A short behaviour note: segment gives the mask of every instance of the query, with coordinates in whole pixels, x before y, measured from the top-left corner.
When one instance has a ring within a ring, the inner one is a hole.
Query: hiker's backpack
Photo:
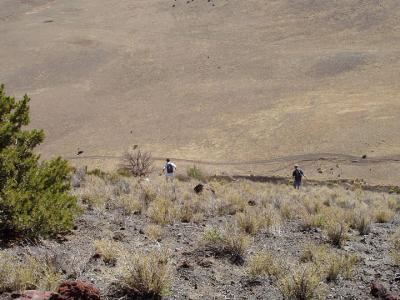
[[[167,173],[169,174],[174,172],[174,168],[172,164],[171,163],[167,163],[166,168]]]

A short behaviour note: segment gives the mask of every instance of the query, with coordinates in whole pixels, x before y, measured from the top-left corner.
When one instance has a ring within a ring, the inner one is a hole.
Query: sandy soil
[[[0,82],[5,83],[9,93],[19,96],[27,92],[32,98],[32,126],[46,129],[47,140],[40,150],[45,158],[54,155],[74,156],[78,148],[85,151],[85,155],[117,155],[136,143],[157,155],[216,162],[267,160],[279,157],[327,153],[375,157],[390,157],[400,153],[400,107],[398,82],[400,66],[399,29],[400,5],[398,1],[355,0],[331,1],[299,0],[253,1],[227,0],[135,0],[79,0],[61,1],[51,0],[1,0],[0,21]],[[388,161],[361,166],[350,161],[342,163],[341,177],[361,177],[374,182],[396,184],[400,168],[398,162]],[[239,166],[225,166],[227,172],[279,173],[294,161],[290,159],[275,165],[247,164]],[[336,177],[340,174],[319,173],[315,170],[320,167],[329,170],[338,163],[317,161],[302,162],[310,175],[317,177]],[[84,164],[100,163],[88,159]]]

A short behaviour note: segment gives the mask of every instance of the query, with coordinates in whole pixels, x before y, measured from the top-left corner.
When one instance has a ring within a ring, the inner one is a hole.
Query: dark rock
[[[200,194],[203,190],[204,189],[204,185],[203,184],[199,184],[195,186],[194,189],[194,190],[196,194]]]
[[[254,200],[249,200],[248,203],[249,206],[256,206],[256,201]]]
[[[63,295],[63,299],[72,300],[76,299],[85,300],[100,300],[100,294],[99,290],[88,284],[81,281],[64,281],[66,282],[62,282],[58,290],[58,292],[62,297]],[[54,300],[56,299],[52,299],[50,300]]]
[[[178,269],[187,269],[191,270],[194,269],[192,265],[186,260],[184,260],[178,267]]]

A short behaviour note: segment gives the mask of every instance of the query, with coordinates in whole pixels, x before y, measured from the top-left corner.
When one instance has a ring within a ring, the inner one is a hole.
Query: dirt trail
[[[361,164],[382,163],[400,163],[400,155],[369,157],[364,158],[352,155],[332,153],[309,153],[311,154],[306,154],[287,156],[279,157],[270,159],[260,160],[238,161],[219,161],[221,162],[211,161],[195,160],[171,157],[171,159],[178,162],[191,163],[202,165],[220,166],[251,165],[263,165],[279,163],[288,163],[294,161],[299,162],[306,162],[325,161],[330,162],[353,163]],[[122,156],[104,155],[95,155],[91,156],[75,156],[65,157],[69,160],[90,159],[120,159]],[[158,157],[154,157],[155,160],[163,160],[166,158]]]

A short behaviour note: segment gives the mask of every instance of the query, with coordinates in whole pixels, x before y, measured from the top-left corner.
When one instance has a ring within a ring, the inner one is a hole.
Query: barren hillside
[[[400,69],[400,3],[396,0],[349,0],[333,1],[311,0],[191,0],[110,0],[106,1],[90,0],[0,0],[0,82],[5,83],[9,93],[17,95],[28,93],[32,98],[32,126],[46,129],[48,137],[41,150],[45,157],[56,154],[73,157],[78,148],[84,150],[84,155],[118,155],[134,143],[153,151],[154,155],[213,161],[251,161],[305,154],[327,153],[390,158],[400,153],[400,106],[398,81]],[[306,168],[314,177],[363,177],[370,181],[395,183],[400,168],[398,162],[392,160],[360,165],[350,160],[340,161],[340,170],[321,174],[315,171],[319,167],[327,170],[339,163],[336,159],[318,163],[318,155],[309,162],[304,162]],[[285,173],[284,167],[296,158],[279,163],[225,166],[230,172]]]

